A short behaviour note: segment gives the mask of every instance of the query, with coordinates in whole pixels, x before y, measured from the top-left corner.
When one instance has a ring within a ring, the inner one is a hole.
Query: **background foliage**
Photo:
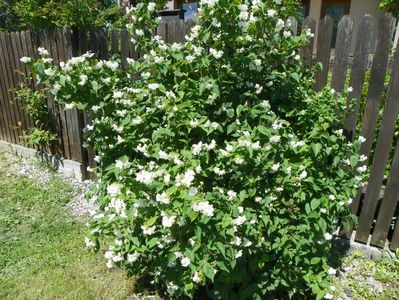
[[[117,6],[115,1],[111,0],[107,1],[91,0],[81,0],[77,1],[73,0],[4,0],[0,5],[0,30],[11,31],[30,29],[42,29],[66,27],[73,28],[86,28],[103,27],[110,23],[117,23],[120,18],[125,14],[121,7]]]
[[[381,8],[390,12],[392,12],[395,17],[399,17],[399,2],[396,0],[381,0],[380,7]]]

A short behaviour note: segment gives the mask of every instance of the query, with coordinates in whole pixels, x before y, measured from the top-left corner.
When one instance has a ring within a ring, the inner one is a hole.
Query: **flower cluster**
[[[144,53],[140,60],[128,60],[129,68],[122,70],[116,57],[108,61],[94,60],[89,53],[54,66],[43,49],[39,61],[23,60],[37,75],[39,81],[50,85],[55,98],[71,107],[86,109],[94,123],[85,129],[86,140],[96,151],[98,183],[93,194],[100,206],[91,223],[91,237],[85,241],[88,246],[96,249],[101,242],[107,244],[106,260],[108,267],[124,267],[134,274],[146,274],[175,298],[186,296],[193,297],[200,286],[205,286],[213,298],[242,299],[261,297],[283,289],[291,296],[312,292],[320,297],[327,293],[329,268],[327,260],[331,239],[339,218],[344,219],[349,216],[349,204],[361,184],[364,168],[357,165],[362,159],[357,153],[363,139],[349,143],[340,129],[344,110],[344,98],[326,89],[318,94],[313,91],[312,73],[304,67],[299,57],[300,49],[307,41],[309,32],[293,37],[287,17],[296,9],[294,1],[224,0],[202,0],[195,25],[182,44],[168,44],[155,34],[157,21],[154,2],[143,1],[130,11],[131,22],[128,26],[138,50]]]

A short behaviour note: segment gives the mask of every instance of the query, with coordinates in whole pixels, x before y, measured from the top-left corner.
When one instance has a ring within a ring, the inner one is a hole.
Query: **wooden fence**
[[[309,45],[301,50],[302,58],[309,67],[313,67],[316,62],[321,62],[324,67],[316,71],[315,89],[319,91],[327,85],[339,92],[347,88],[347,77],[353,90],[347,99],[358,99],[354,111],[348,113],[343,123],[343,127],[350,140],[363,135],[366,139],[361,149],[361,154],[366,155],[371,169],[371,174],[366,187],[359,191],[351,206],[352,212],[359,214],[359,224],[355,229],[343,234],[351,236],[357,241],[383,247],[388,241],[392,250],[399,248],[398,200],[399,196],[399,144],[394,139],[399,111],[399,52],[392,56],[394,20],[389,14],[377,21],[367,14],[361,22],[353,58],[349,56],[352,40],[353,22],[348,15],[339,22],[337,35],[336,48],[331,51],[333,31],[333,19],[328,16],[320,21],[317,42],[312,38]],[[35,89],[34,82],[25,78],[28,72],[18,59],[23,56],[36,57],[38,46],[46,47],[56,63],[91,50],[98,58],[106,59],[115,54],[121,55],[123,68],[127,65],[127,58],[137,58],[141,55],[135,52],[127,30],[108,32],[104,30],[73,33],[67,30],[49,30],[38,32],[16,32],[0,34],[0,139],[16,144],[24,144],[21,135],[32,126],[33,122],[24,112],[22,104],[14,100],[15,90],[22,81]],[[57,155],[80,162],[87,166],[94,165],[93,150],[82,148],[82,130],[90,121],[87,116],[75,109],[66,110],[49,98],[48,103],[51,117],[49,121],[52,127],[58,134],[59,138],[54,147],[50,150]],[[185,24],[182,20],[165,23],[161,23],[158,32],[167,43],[182,42],[193,23]],[[307,17],[300,26],[294,19],[288,29],[295,34],[299,31],[299,27],[308,28],[315,33],[316,21]],[[377,37],[376,46],[370,42],[369,36],[374,31]],[[385,85],[386,74],[390,74],[389,88]],[[384,176],[388,169],[390,173],[386,179]],[[365,92],[365,82],[369,86]]]

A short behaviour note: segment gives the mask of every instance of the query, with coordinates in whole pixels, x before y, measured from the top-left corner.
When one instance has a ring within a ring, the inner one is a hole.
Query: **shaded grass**
[[[72,198],[74,194],[72,187],[55,175],[51,175],[48,184],[41,184],[20,176],[7,176],[9,169],[0,153],[0,299],[125,299],[133,297],[134,281],[121,270],[107,270],[101,255],[88,252],[84,247],[83,243],[85,227],[70,217],[64,207]]]

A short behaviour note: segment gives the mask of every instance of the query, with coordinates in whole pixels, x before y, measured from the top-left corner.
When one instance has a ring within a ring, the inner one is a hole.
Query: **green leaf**
[[[222,225],[222,227],[225,228],[229,226],[232,222],[232,218],[231,217],[227,217],[223,220]]]
[[[153,238],[147,243],[148,247],[148,248],[152,248],[157,244],[158,240],[158,238]]]
[[[226,256],[226,255],[225,249],[226,251],[225,246],[223,243],[219,242],[217,242],[216,245],[217,248],[224,257]]]
[[[227,112],[226,111],[228,117],[231,118],[234,116],[234,109],[228,109]]]
[[[213,282],[215,274],[215,270],[213,268],[209,263],[205,263],[203,267],[203,271],[206,277],[207,277]]]
[[[311,260],[311,264],[313,265],[318,264],[321,260],[321,258],[319,257],[313,257]]]
[[[260,133],[266,136],[268,136],[270,131],[271,130],[268,130],[265,126],[261,125],[260,124],[257,128]]]
[[[311,206],[312,210],[315,210],[318,206],[319,208],[320,202],[320,200],[318,199],[313,199],[311,202]]]
[[[311,144],[311,147],[316,157],[318,155],[322,148],[322,145],[318,143],[316,144]]]
[[[146,221],[145,224],[147,227],[150,227],[157,221],[158,217],[159,216],[155,216],[151,218]]]

